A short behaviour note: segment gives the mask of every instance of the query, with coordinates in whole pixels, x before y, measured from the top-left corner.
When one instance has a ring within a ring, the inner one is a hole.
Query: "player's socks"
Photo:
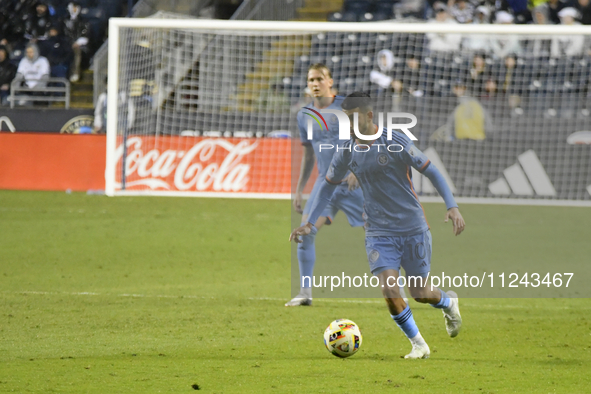
[[[302,241],[297,247],[297,256],[299,265],[300,277],[300,287],[312,287],[312,278],[316,255],[315,254],[315,237],[317,233],[317,229],[313,227],[311,233],[301,237]],[[306,277],[310,278],[302,282],[302,277]]]
[[[401,313],[397,315],[391,315],[391,316],[398,326],[404,333],[409,339],[416,337],[419,332],[419,330],[414,320],[412,312],[408,304],[405,309]]]
[[[299,295],[300,295],[306,298],[312,298],[312,291],[311,287],[302,287],[300,290]]]
[[[310,234],[301,237],[303,243],[299,243],[297,249],[297,254],[299,266],[301,287],[298,295],[284,305],[287,306],[308,306],[312,304],[312,278],[315,261],[315,237],[317,233],[317,229],[313,228]],[[309,277],[309,279],[302,280],[303,277]]]
[[[451,304],[451,300],[448,295],[447,293],[440,289],[437,289],[441,292],[441,297],[440,301],[436,304],[431,304],[434,308],[443,309],[447,309],[449,308]]]
[[[416,336],[412,338],[409,338],[410,341],[413,346],[422,346],[427,345],[426,342],[420,333],[419,331]]]
[[[394,320],[410,341],[412,345],[412,349],[409,354],[405,355],[405,359],[417,359],[428,358],[430,355],[430,349],[426,342],[421,335],[415,322],[410,307],[407,305],[405,309],[398,315],[391,315]]]

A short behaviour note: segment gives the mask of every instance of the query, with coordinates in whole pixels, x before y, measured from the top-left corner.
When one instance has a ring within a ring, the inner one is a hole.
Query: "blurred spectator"
[[[394,57],[392,51],[388,50],[381,50],[377,56],[377,62],[379,69],[371,71],[370,76],[370,81],[379,86],[377,96],[386,96],[382,93],[390,93],[393,100],[391,108],[395,111],[402,110],[401,105],[404,104],[404,110],[409,110],[408,106],[414,105],[414,100],[408,101],[409,96],[416,98],[423,97],[424,93],[420,86],[420,63],[414,54],[410,54],[404,59]],[[386,100],[383,104],[387,106]]]
[[[417,97],[423,96],[423,91],[419,89],[420,67],[420,63],[413,53],[408,55],[403,63],[399,60],[398,66],[392,51],[388,50],[381,50],[377,56],[377,60],[379,71],[375,70],[370,73],[370,81],[378,85],[383,89],[391,89],[395,95],[408,94]]]
[[[465,82],[461,79],[458,79],[454,82],[452,90],[453,94],[458,100],[462,98],[462,97],[466,97],[468,96]]]
[[[395,77],[393,83],[393,87],[396,93],[402,93],[411,95],[415,97],[422,97],[424,93],[419,84],[420,76],[420,63],[414,54],[409,54],[406,59],[404,65],[395,70]]]
[[[386,90],[390,88],[394,88],[393,83],[393,70],[395,59],[392,50],[380,50],[377,55],[376,59],[379,70],[374,70],[370,72],[370,82],[377,84],[380,88],[378,91],[378,97]]]
[[[425,0],[400,0],[394,4],[394,11],[397,17],[406,18],[410,18],[423,19],[424,12],[425,8]]]
[[[478,96],[482,95],[482,93],[488,72],[486,61],[486,55],[482,52],[476,53],[473,57],[472,63],[467,80],[468,80],[468,87],[473,96]]]
[[[578,56],[582,55],[584,47],[584,35],[561,35],[559,36],[555,36],[552,40],[551,55],[552,57],[571,56]],[[578,11],[572,7],[565,7],[558,14],[563,25],[580,25],[580,23],[575,21],[578,15]]]
[[[517,64],[517,57],[513,54],[509,54],[504,60],[504,67],[501,71],[499,83],[501,87],[500,90],[504,93],[511,93],[515,81],[514,77]]]
[[[511,9],[509,4],[507,0],[485,0],[484,3],[488,5],[492,12],[493,17],[497,12],[502,11],[511,12]],[[493,22],[492,19],[491,22]]]
[[[438,51],[447,52],[459,50],[462,38],[460,34],[438,33],[427,33],[427,37],[429,40],[429,49],[432,51]],[[454,19],[450,17],[447,11],[447,7],[441,2],[434,3],[435,18],[429,21],[431,23],[443,23],[454,24],[458,23]]]
[[[536,8],[547,3],[548,0],[529,0],[529,6],[532,11]]]
[[[483,88],[483,94],[480,96],[489,99],[496,97],[497,93],[497,84],[493,76],[489,74],[486,78]]]
[[[68,38],[62,34],[58,25],[52,25],[49,29],[49,35],[47,40],[39,42],[40,53],[48,59],[51,67],[51,76],[63,78],[67,78],[73,54],[71,44]]]
[[[474,15],[475,13],[475,18],[473,19],[473,23],[476,24],[489,24],[490,22],[490,8],[485,5],[479,5],[475,10]]]
[[[466,0],[456,0],[455,3],[451,9],[451,16],[459,23],[472,23],[474,16],[474,6]]]
[[[534,24],[546,24],[550,23],[549,19],[548,18],[548,7],[546,3],[542,3],[544,4],[539,5],[532,9],[532,15]]]
[[[465,37],[465,41],[463,45],[464,48],[469,50],[485,52],[490,50],[490,40],[488,35],[482,34],[471,34]],[[474,24],[489,24],[490,11],[487,6],[481,5],[476,8],[475,13],[475,17],[473,21]]]
[[[486,137],[486,132],[491,130],[490,118],[478,100],[470,97],[467,93],[466,87],[462,80],[458,80],[454,85],[453,90],[457,103],[451,112],[445,126],[442,130],[438,130],[437,134],[432,136],[432,139],[442,139],[448,141],[459,139],[484,140]]]
[[[560,18],[558,14],[561,10],[569,6],[570,0],[548,0],[547,4],[548,10],[548,19],[554,24],[561,24]]]
[[[10,85],[12,81],[16,75],[16,66],[11,63],[9,57],[8,51],[5,46],[0,46],[0,104],[5,105],[7,101],[7,98],[10,92]]]
[[[530,52],[535,56],[549,56],[550,52],[551,44],[551,37],[535,37],[530,40],[529,43]],[[547,14],[548,14],[548,8],[545,3],[534,7],[532,11],[533,23],[543,25],[550,24]]]
[[[89,50],[89,24],[80,17],[81,9],[81,4],[77,1],[73,1],[68,4],[68,17],[64,20],[65,34],[72,43],[72,48],[74,55],[72,66],[72,74],[70,78],[70,82],[77,82],[79,79],[81,70],[81,66],[83,54],[87,54]]]
[[[27,20],[31,17],[34,11],[34,6],[37,0],[15,0],[8,8],[8,16],[10,21],[10,25],[7,30],[7,34],[3,38],[7,39],[13,45],[13,49],[16,47],[24,47],[26,40],[24,36],[26,31]]]
[[[44,88],[50,75],[50,66],[48,60],[44,57],[39,55],[39,50],[36,44],[30,42],[26,47],[26,55],[20,62],[17,71],[16,79],[20,80],[24,80],[25,85],[30,88]],[[25,104],[25,101],[20,101],[19,105]],[[30,95],[37,95],[35,94],[30,92]],[[44,94],[35,92],[39,95]]]
[[[518,62],[516,54],[508,54],[504,60],[504,67],[502,68],[499,76],[497,90],[505,96],[510,108],[513,109],[519,107],[521,103],[521,97],[523,85],[522,81],[519,81],[518,77],[519,73],[516,71]]]
[[[25,23],[25,33],[24,37],[29,40],[43,40],[47,38],[49,31],[49,27],[51,26],[52,22],[47,3],[42,1],[38,1],[35,6],[35,10],[27,16]]]
[[[11,28],[11,9],[10,5],[12,5],[7,1],[0,1],[0,40],[6,37],[10,34]]]
[[[575,8],[579,11],[581,24],[586,25],[591,25],[591,4],[590,0],[577,0],[575,4],[574,3]]]
[[[446,124],[440,127],[431,135],[430,140],[452,141],[458,139],[463,139],[482,140],[486,138],[485,132],[491,129],[490,119],[483,107],[479,102],[468,94],[465,82],[461,79],[458,79],[454,82],[452,91],[454,99],[446,100],[443,108],[449,115],[447,119]]]
[[[528,8],[528,0],[506,0],[508,4],[511,11],[515,18],[514,23],[519,24],[523,24],[530,23],[532,20],[531,12]]]
[[[521,49],[519,44],[518,37],[511,35],[507,35],[503,36],[495,36],[491,38],[490,43],[491,49],[495,57],[499,58],[503,58],[512,53],[520,53]],[[514,16],[505,11],[497,11],[495,18],[495,22],[498,24],[512,24],[514,20]]]

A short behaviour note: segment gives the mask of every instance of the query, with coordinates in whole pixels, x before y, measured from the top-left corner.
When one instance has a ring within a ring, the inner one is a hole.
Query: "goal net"
[[[415,143],[437,165],[459,200],[583,205],[591,202],[591,140],[589,86],[591,71],[591,29],[583,26],[465,25],[429,23],[321,23],[124,19],[113,18],[110,23],[106,189],[108,195],[167,195],[289,198],[298,178],[302,151],[296,113],[310,102],[306,89],[307,68],[313,63],[325,63],[332,72],[335,94],[344,95],[360,90],[371,94],[379,111],[415,114],[417,121],[412,133],[419,139]],[[412,179],[420,198],[438,197],[434,187],[417,172]]]

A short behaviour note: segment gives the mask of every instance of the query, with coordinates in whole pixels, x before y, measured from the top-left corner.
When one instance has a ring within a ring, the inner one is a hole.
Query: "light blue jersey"
[[[323,115],[324,120],[326,120],[326,124],[320,119],[320,126],[309,114],[319,119],[320,117],[314,111],[319,113],[320,109],[316,108],[312,103],[306,107],[301,109],[297,115],[297,122],[300,133],[300,138],[303,145],[311,144],[314,150],[317,162],[317,166],[319,175],[319,179],[324,179],[334,154],[335,149],[325,149],[320,151],[320,144],[331,144],[335,146],[341,142],[338,138],[339,130],[338,120],[335,115]],[[334,100],[329,106],[323,109],[333,109],[342,110],[341,104],[345,98],[341,96],[335,96]],[[313,138],[309,140],[307,134],[308,119],[312,120],[313,134]]]
[[[300,110],[297,116],[297,121],[301,140],[303,145],[312,145],[316,157],[316,161],[319,174],[303,212],[304,216],[308,216],[317,193],[325,179],[327,171],[336,149],[320,149],[320,144],[329,144],[335,147],[345,141],[338,140],[339,130],[338,119],[333,115],[322,115],[322,120],[318,114],[320,110],[311,103]],[[327,217],[327,224],[331,224],[339,209],[345,213],[351,226],[359,227],[364,225],[363,216],[363,196],[361,190],[349,191],[346,184],[340,183],[340,190],[333,197],[330,203],[322,213],[322,216]],[[344,97],[336,95],[334,100],[326,109],[335,109],[342,110],[341,105]],[[309,140],[307,133],[308,118],[312,120],[313,132],[313,138]],[[313,118],[309,114],[320,120],[320,126]],[[343,178],[348,175],[348,170]]]
[[[326,177],[327,182],[335,184],[340,181],[350,169],[358,179],[364,195],[366,217],[366,233],[367,237],[390,236],[408,236],[423,233],[429,229],[423,209],[413,188],[411,166],[423,173],[429,166],[431,161],[417,148],[405,134],[394,131],[391,140],[386,139],[385,129],[380,137],[370,145],[359,145],[353,140],[347,141],[335,153]]]

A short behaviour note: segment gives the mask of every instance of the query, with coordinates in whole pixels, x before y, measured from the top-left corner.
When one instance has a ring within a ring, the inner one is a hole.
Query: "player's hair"
[[[359,108],[361,110],[365,112],[372,110],[371,97],[366,93],[357,91],[352,93],[348,95],[342,103],[342,109],[346,110],[350,110],[355,108]]]
[[[329,78],[332,78],[332,75],[330,70],[325,64],[321,63],[316,63],[311,65],[310,65],[308,69],[308,73],[311,70],[316,70],[322,73]]]

